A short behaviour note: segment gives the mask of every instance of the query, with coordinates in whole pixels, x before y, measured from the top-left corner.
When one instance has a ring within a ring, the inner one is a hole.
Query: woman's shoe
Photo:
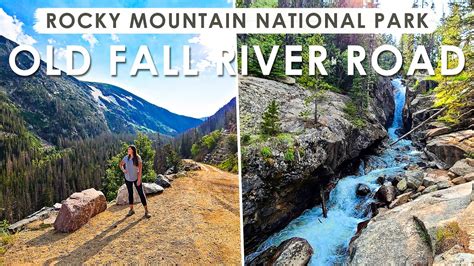
[[[135,214],[134,210],[130,210],[126,216],[128,217],[133,215],[134,214]]]
[[[144,216],[146,218],[151,218],[151,213],[150,215],[147,211]]]

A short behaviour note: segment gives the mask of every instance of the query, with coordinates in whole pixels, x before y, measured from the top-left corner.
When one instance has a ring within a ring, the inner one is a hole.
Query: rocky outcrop
[[[365,150],[384,138],[386,134],[384,127],[393,112],[393,97],[390,82],[380,82],[380,87],[374,89],[377,96],[370,104],[364,127],[355,126],[344,110],[350,101],[350,97],[327,91],[318,102],[318,123],[314,124],[310,117],[314,117],[314,105],[305,103],[312,93],[296,85],[289,85],[274,81],[251,77],[239,78],[241,134],[243,140],[258,137],[262,115],[267,105],[274,99],[279,105],[282,134],[278,137],[249,144],[243,146],[243,170],[242,177],[245,245],[247,254],[267,236],[283,227],[305,210],[318,202],[318,192],[320,185],[328,182],[327,176],[339,171],[342,164],[358,156]]]
[[[474,159],[467,158],[458,161],[449,169],[450,171],[459,176],[464,176],[469,174],[474,173]]]
[[[314,252],[313,249],[306,239],[297,237],[293,237],[283,242],[277,247],[272,246],[254,259],[248,265],[307,265],[309,262]]]
[[[128,199],[128,192],[127,188],[125,184],[123,184],[119,189],[117,194],[116,203],[118,205],[124,205],[129,204]],[[145,195],[156,194],[163,192],[164,188],[159,185],[154,183],[144,183],[142,184]],[[136,203],[140,203],[141,201],[135,186],[133,186],[134,205]]]
[[[454,163],[466,157],[467,154],[474,154],[474,130],[469,129],[438,136],[427,141],[425,150],[428,155],[437,163],[438,167],[445,169],[449,168],[454,165]]]
[[[474,248],[474,229],[473,225],[474,213],[474,203],[471,199],[473,182],[422,195],[415,200],[381,213],[372,219],[367,226],[360,234],[358,238],[351,243],[349,261],[353,265],[377,265],[382,261],[387,264],[398,265],[428,265],[434,262],[447,261],[442,257],[449,254],[439,249],[443,228],[448,224],[455,222],[463,235],[467,235],[472,246],[463,248],[455,254],[462,255],[450,255],[448,261],[455,261],[459,263],[469,249]],[[453,246],[458,243],[449,243]],[[464,244],[465,240],[459,240]]]
[[[106,199],[103,193],[92,188],[83,191],[74,193],[68,198],[62,202],[62,205],[58,215],[54,223],[54,227],[57,231],[64,232],[72,232],[78,229],[89,221],[91,217],[92,217],[103,211],[107,208],[107,204]]]

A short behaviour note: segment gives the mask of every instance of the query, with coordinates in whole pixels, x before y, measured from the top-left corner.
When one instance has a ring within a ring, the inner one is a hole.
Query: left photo
[[[241,236],[236,98],[237,94],[236,77],[215,75],[216,55],[223,49],[236,49],[236,35],[216,36],[209,34],[91,34],[86,31],[82,34],[40,34],[35,31],[35,10],[42,8],[232,8],[232,1],[225,0],[197,1],[55,1],[37,1],[20,0],[0,2],[0,265],[38,264],[214,264],[241,265]],[[200,73],[191,77],[183,75],[190,68]],[[21,75],[22,71],[35,68],[37,63],[37,70],[27,75]],[[30,47],[13,56],[19,46]],[[69,75],[81,69],[86,71],[79,75]]]

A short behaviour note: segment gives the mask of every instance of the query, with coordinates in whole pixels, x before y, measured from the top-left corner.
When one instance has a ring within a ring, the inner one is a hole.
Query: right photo
[[[414,0],[391,1],[387,0],[243,0],[236,3],[236,8],[365,8],[400,9],[420,8],[431,9],[436,14],[437,30],[429,34],[405,34],[395,31],[382,34],[238,34],[238,48],[247,47],[247,74],[239,76],[239,108],[244,252],[246,265],[470,265],[474,264],[474,100],[473,38],[473,7],[471,1]],[[445,67],[454,68],[462,60],[457,56],[443,54],[443,45],[458,47],[465,55],[465,68],[455,75],[442,75]],[[364,72],[348,68],[349,46],[361,46],[366,57],[361,63]],[[303,49],[292,54],[302,58],[302,63],[288,63],[286,49],[298,45]],[[373,69],[374,55],[376,64],[383,69],[391,69],[400,64],[400,71],[385,77]],[[392,45],[402,54],[402,62],[391,52],[375,52],[381,45]],[[326,53],[326,59],[316,67],[308,63],[314,54]],[[433,68],[413,71],[412,66],[420,62]],[[261,65],[272,61],[271,73],[265,73]],[[288,68],[301,69],[301,75],[288,74]],[[314,46],[323,47],[325,51],[309,49]],[[420,50],[428,56],[420,56]],[[279,51],[272,57],[274,49]]]

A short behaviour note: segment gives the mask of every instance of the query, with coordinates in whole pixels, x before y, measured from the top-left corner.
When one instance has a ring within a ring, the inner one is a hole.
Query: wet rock
[[[307,265],[311,258],[314,252],[311,246],[308,241],[302,238],[294,237],[283,242],[279,245],[274,254],[271,261],[271,265]]]
[[[376,183],[380,185],[384,185],[383,184],[385,181],[385,176],[380,176],[376,179]]]
[[[405,191],[408,187],[406,179],[402,179],[399,183],[398,181],[397,188],[400,192],[401,192]]]
[[[399,206],[406,203],[410,200],[410,196],[412,195],[412,192],[408,192],[403,194],[402,194],[396,197],[396,199],[390,203],[392,204],[389,205],[389,209],[391,209]]]
[[[273,246],[271,246],[271,247],[267,249],[252,260],[249,262],[244,264],[246,265],[253,266],[270,265],[270,263],[269,263],[271,260],[276,251],[277,247]]]
[[[472,173],[474,173],[474,159],[473,159],[468,158],[457,161],[449,170],[459,176],[463,176]],[[474,143],[474,138],[473,141]]]
[[[171,187],[171,183],[165,176],[160,174],[161,175],[158,175],[156,180],[155,183],[160,186],[164,188],[168,188]]]
[[[127,205],[129,204],[128,199],[128,192],[127,188],[125,184],[123,184],[119,189],[117,194],[116,203],[118,205]],[[145,195],[153,194],[157,194],[163,192],[164,189],[160,186],[154,183],[143,183],[142,185],[145,193]],[[133,186],[133,190],[134,204],[139,203],[141,203],[141,201],[135,186]]]
[[[364,196],[368,195],[371,191],[369,187],[366,185],[361,183],[357,185],[356,194],[359,196]]]
[[[454,185],[458,185],[461,184],[466,183],[466,179],[465,181],[464,177],[457,177],[451,180],[451,181]]]
[[[104,211],[107,207],[106,199],[103,193],[92,188],[83,191],[74,193],[68,198],[62,202],[62,206],[54,223],[54,227],[57,231],[64,232],[74,232],[88,222],[91,218],[99,213]]]
[[[396,197],[396,189],[393,185],[389,185],[383,184],[376,193],[375,196],[376,198],[385,203],[388,204],[393,201]]]

